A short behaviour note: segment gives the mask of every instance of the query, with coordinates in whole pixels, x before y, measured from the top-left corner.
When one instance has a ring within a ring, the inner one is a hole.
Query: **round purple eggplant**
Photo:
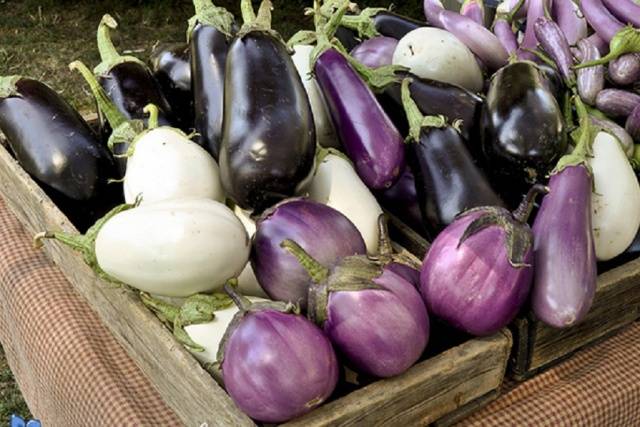
[[[608,116],[614,118],[625,118],[629,116],[636,106],[640,105],[640,95],[629,91],[618,89],[605,89],[599,92],[596,99],[596,108]]]
[[[307,301],[307,292],[310,282],[308,275],[292,255],[279,246],[284,239],[293,239],[314,257],[324,264],[333,265],[341,258],[352,255],[367,253],[363,239],[355,225],[339,211],[325,205],[304,199],[291,199],[280,203],[266,211],[256,223],[257,227],[253,242],[251,257],[251,264],[260,285],[272,299],[299,304],[305,310]]]
[[[319,328],[298,313],[292,304],[272,302],[251,303],[248,299],[238,295],[228,284],[224,287],[240,309],[230,324],[220,345],[218,357],[226,390],[241,410],[255,420],[266,423],[281,423],[305,414],[321,404],[332,394],[338,380],[339,366],[332,345]]]
[[[631,53],[629,54],[623,55],[609,63],[609,75],[612,81],[618,85],[625,86],[630,85],[640,80],[640,54],[636,53]]]
[[[379,68],[379,67],[392,64],[393,54],[398,43],[398,40],[390,37],[379,36],[364,41],[354,48],[350,53],[352,57],[364,65],[370,68]]]
[[[533,276],[533,235],[526,221],[531,211],[535,195],[545,187],[535,185],[514,214],[503,208],[485,207],[473,209],[465,213],[438,235],[426,255],[421,272],[421,292],[430,313],[440,318],[455,327],[476,336],[491,335],[507,325],[516,315],[528,296]]]

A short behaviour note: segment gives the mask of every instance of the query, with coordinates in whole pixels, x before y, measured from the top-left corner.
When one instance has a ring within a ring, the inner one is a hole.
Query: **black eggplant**
[[[121,56],[114,47],[110,37],[110,30],[117,28],[117,23],[114,18],[107,14],[102,17],[97,33],[97,41],[101,59],[101,63],[93,69],[98,79],[100,84],[121,113],[128,119],[145,119],[147,115],[143,112],[145,105],[154,104],[160,109],[159,121],[160,125],[172,125],[172,115],[171,108],[160,89],[150,70],[144,62],[132,56]],[[106,134],[112,133],[104,117],[100,116],[101,123]]]
[[[530,185],[544,179],[567,149],[567,141],[563,133],[564,126],[562,110],[552,93],[548,89],[540,71],[536,65],[530,62],[522,61],[507,65],[493,75],[482,113],[482,147],[485,163],[485,169],[490,174],[495,187],[509,204],[517,204]]]
[[[346,15],[342,18],[341,25],[346,28],[356,32],[357,35],[362,38],[370,38],[381,35],[399,40],[411,31],[427,25],[426,22],[422,22],[402,15],[391,12],[383,8],[366,8],[358,15]]]
[[[191,66],[192,86],[194,99],[195,129],[198,134],[194,140],[205,148],[218,160],[222,133],[224,110],[224,90],[226,59],[231,37],[235,32],[233,16],[226,9],[212,5],[211,0],[194,0],[195,15],[189,22],[190,28],[188,32],[191,54]]]
[[[16,76],[0,77],[0,129],[7,138],[10,149],[19,163],[46,191],[78,228],[85,229],[112,207],[119,202],[117,186],[108,186],[108,180],[116,176],[115,165],[112,156],[77,111],[48,86],[36,80]]]
[[[424,222],[430,237],[434,238],[462,212],[472,208],[484,206],[504,206],[503,201],[493,190],[484,174],[475,164],[472,157],[455,125],[449,125],[443,116],[423,116],[418,106],[411,97],[408,78],[402,82],[402,96],[404,106],[410,126],[408,141],[413,152],[409,156],[409,164],[415,176],[417,194]]]
[[[226,63],[224,124],[220,158],[221,179],[228,196],[243,209],[253,209],[258,212],[287,197],[294,195],[300,183],[311,174],[315,152],[315,129],[310,104],[300,77],[285,45],[277,34],[271,30],[271,1],[265,0],[261,3],[257,18],[253,13],[250,0],[242,0],[242,7],[245,24],[230,47]]]
[[[154,77],[158,83],[165,98],[170,105],[175,119],[176,124],[179,128],[188,133],[194,128],[194,117],[193,94],[191,86],[191,75],[190,54],[189,45],[182,43],[179,44],[164,44],[156,46],[153,50],[150,58],[151,68]]]
[[[350,51],[358,45],[362,41],[358,37],[356,32],[346,27],[341,26],[336,29],[335,36],[342,45],[347,51]]]

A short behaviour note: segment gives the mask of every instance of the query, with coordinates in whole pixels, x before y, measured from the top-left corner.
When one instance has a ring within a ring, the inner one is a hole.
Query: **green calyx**
[[[17,86],[18,81],[22,79],[22,76],[14,75],[10,76],[6,76],[0,77],[0,99],[12,97],[19,97],[21,96],[18,91]]]
[[[278,32],[272,29],[272,16],[271,14],[273,7],[271,0],[262,0],[259,8],[257,14],[254,11],[251,0],[241,0],[241,10],[244,23],[237,35],[240,40],[248,34],[254,32],[264,32],[281,41],[286,45],[286,42],[283,40]]]
[[[147,68],[146,64],[134,56],[123,56],[118,53],[111,39],[110,31],[117,28],[117,22],[111,15],[105,14],[102,18],[97,31],[97,43],[101,59],[101,63],[93,69],[96,75],[105,75],[115,66],[123,63],[130,62],[136,63],[146,68]]]
[[[315,159],[316,161],[316,165],[318,165],[324,161],[327,156],[331,155],[342,158],[352,164],[352,163],[348,156],[342,152],[334,148],[328,147],[323,147],[318,144],[316,147],[316,155]]]
[[[376,28],[373,19],[378,13],[387,11],[389,9],[383,8],[366,8],[358,15],[345,15],[341,21],[341,26],[356,31],[360,38],[372,38],[380,35],[379,31]]]
[[[333,41],[335,33],[340,25],[341,21],[349,7],[349,0],[335,1],[328,1],[322,6],[320,0],[314,0],[314,6],[312,12],[314,17],[315,33],[315,39],[316,45],[310,56],[310,70],[314,70],[318,58],[326,51],[335,47]]]
[[[211,0],[193,0],[195,15],[188,20],[187,40],[190,40],[191,35],[195,27],[198,23],[215,28],[229,38],[233,37],[233,32],[234,16],[223,7],[215,6]]]
[[[379,266],[385,266],[391,263],[397,263],[406,265],[417,270],[420,270],[421,266],[415,259],[405,254],[400,254],[395,252],[388,232],[388,218],[384,213],[379,215],[378,220],[378,230],[379,234],[378,249],[378,255],[374,257],[370,257],[371,260],[376,262]]]
[[[321,283],[326,280],[329,275],[329,269],[321,264],[310,256],[307,252],[294,241],[288,239],[281,242],[280,246],[293,255],[310,276],[314,283]]]
[[[586,106],[582,101],[579,96],[574,96],[574,103],[578,115],[580,126],[573,134],[575,142],[575,147],[571,153],[564,156],[560,159],[551,174],[557,174],[567,167],[581,165],[587,168],[587,170],[591,171],[588,160],[593,155],[592,150],[592,145],[594,137],[596,133]]]
[[[609,53],[599,59],[579,64],[573,67],[577,69],[606,64],[611,61],[625,54],[632,53],[636,53],[640,52],[640,29],[637,29],[632,26],[624,26],[611,40],[609,46]]]
[[[443,116],[424,116],[411,96],[410,89],[411,78],[406,78],[402,80],[401,89],[401,95],[402,101],[410,128],[405,142],[419,142],[422,130],[426,128],[443,128],[447,126],[447,119]],[[455,126],[458,130],[459,128],[461,121],[456,121]]]

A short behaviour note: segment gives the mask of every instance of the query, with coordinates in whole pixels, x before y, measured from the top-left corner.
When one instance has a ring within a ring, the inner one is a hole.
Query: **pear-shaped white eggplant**
[[[317,158],[316,172],[308,189],[309,197],[313,200],[331,207],[337,210],[347,217],[356,227],[361,234],[365,243],[368,254],[373,255],[377,254],[378,250],[379,235],[378,218],[382,214],[382,210],[376,199],[366,185],[362,182],[350,161],[338,153],[327,152]]]
[[[268,298],[267,294],[263,290],[258,281],[253,270],[251,263],[247,263],[244,269],[237,279],[239,292],[246,296],[252,296],[264,298]],[[256,231],[256,225],[249,213],[236,206],[234,212],[238,217],[245,228],[250,239],[252,238]]]
[[[214,290],[223,286],[227,280],[236,277],[244,268],[249,257],[250,243],[245,228],[232,211],[223,204],[209,199],[182,199],[152,203],[122,212],[109,219],[98,232],[95,243],[95,254],[100,268],[111,277],[142,291],[163,296],[180,297]]]
[[[292,59],[299,74],[309,99],[315,125],[317,142],[324,147],[330,147],[339,148],[340,145],[324,96],[310,70],[310,56],[314,46],[304,45],[295,45]]]
[[[147,131],[139,136],[135,143],[133,154],[129,157],[123,184],[126,203],[132,203],[141,194],[143,204],[182,198],[197,198],[224,201],[224,194],[220,180],[218,165],[213,158],[204,148],[189,140],[185,134],[179,130],[169,127],[159,127]]]
[[[594,183],[594,191],[592,199],[592,222],[596,256],[598,260],[605,261],[614,258],[624,252],[634,240],[640,226],[640,186],[627,157],[618,140],[609,133],[600,130],[594,138],[592,149],[594,156],[588,160],[593,173]]]

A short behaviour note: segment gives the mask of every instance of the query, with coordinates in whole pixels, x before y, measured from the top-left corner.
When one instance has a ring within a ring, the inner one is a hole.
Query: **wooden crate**
[[[426,424],[439,421],[442,426],[454,421],[462,414],[495,397],[504,376],[512,342],[510,332],[505,330],[491,337],[480,339],[467,339],[432,355],[398,377],[374,382],[325,404],[311,413],[288,424],[311,426],[380,424],[400,422]],[[247,426],[255,424],[238,409],[226,393],[140,301],[134,292],[113,286],[98,279],[79,254],[56,242],[46,242],[43,250],[58,266],[78,293],[82,295],[153,384],[166,403],[187,426],[198,426],[206,423],[210,426]],[[0,193],[9,207],[31,234],[46,230],[78,232],[42,190],[17,163],[4,147],[0,145]]]

